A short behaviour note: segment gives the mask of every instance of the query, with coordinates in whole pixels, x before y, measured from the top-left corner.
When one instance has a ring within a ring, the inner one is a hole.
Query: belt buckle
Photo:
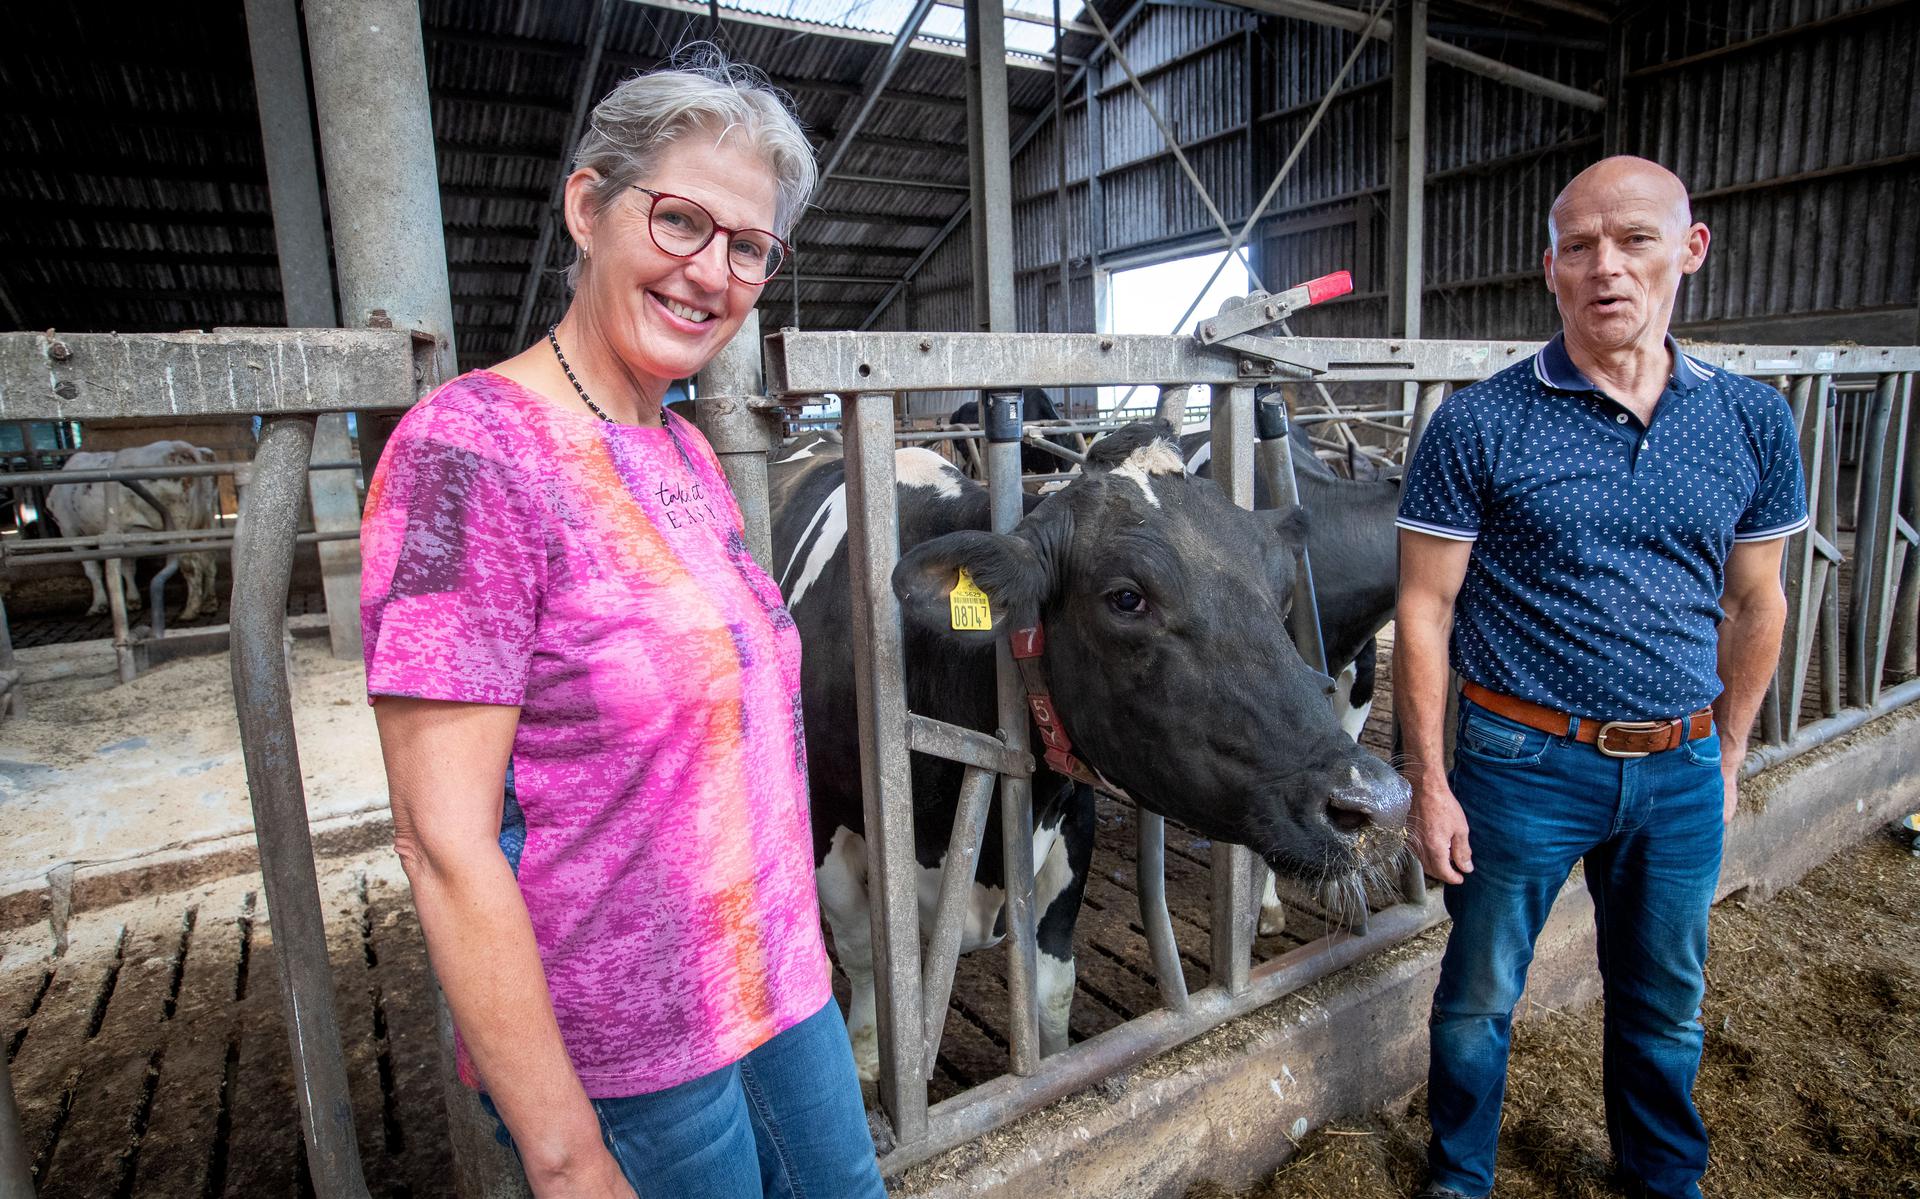
[[[1652,750],[1634,751],[1608,749],[1606,742],[1609,732],[1617,729],[1623,732],[1652,733],[1670,727],[1671,721],[1610,721],[1602,724],[1596,734],[1594,744],[1596,750],[1605,756],[1622,759],[1637,759],[1651,756]]]

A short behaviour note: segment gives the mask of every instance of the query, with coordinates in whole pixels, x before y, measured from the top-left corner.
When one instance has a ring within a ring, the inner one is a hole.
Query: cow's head
[[[1392,769],[1344,736],[1321,689],[1321,679],[1300,657],[1284,627],[1305,516],[1238,509],[1212,481],[1189,477],[1164,421],[1128,425],[1092,448],[1084,476],[1034,509],[1009,535],[964,530],[924,542],[905,554],[893,577],[908,625],[945,639],[978,646],[1042,619],[1052,693],[1076,753],[1146,806],[1214,838],[1246,844],[1284,874],[1310,878],[1352,872],[1398,845],[1409,790]],[[962,566],[991,598],[993,628],[976,632],[953,630],[950,596]]]

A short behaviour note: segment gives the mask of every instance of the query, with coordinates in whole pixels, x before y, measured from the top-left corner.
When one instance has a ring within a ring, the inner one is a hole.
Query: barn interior
[[[147,393],[67,419],[44,404],[66,336],[259,329],[424,331],[439,378],[494,363],[533,342],[564,312],[570,248],[554,202],[592,103],[622,79],[708,40],[786,91],[817,149],[823,179],[758,307],[761,333],[1186,335],[1213,312],[1183,293],[1164,328],[1119,327],[1116,290],[1130,271],[1233,251],[1250,287],[1273,293],[1344,270],[1351,290],[1293,312],[1286,337],[1531,345],[1558,328],[1540,273],[1544,212],[1566,179],[1604,154],[1643,154],[1679,173],[1716,241],[1706,268],[1682,288],[1673,332],[1702,346],[1913,347],[1920,329],[1920,6],[1897,0],[1101,0],[1087,6],[1027,0],[712,0],[223,0],[205,5],[44,5],[8,11],[0,51],[0,472],[0,668],[0,981],[16,1110],[0,1110],[0,1179],[55,1193],[355,1194],[303,1124],[267,901],[236,647],[239,523],[275,413],[166,403],[176,379],[145,377]],[[425,958],[390,854],[383,779],[360,669],[357,524],[386,419],[371,405],[318,418],[291,522],[282,618],[291,716],[357,1138],[354,1166],[386,1194],[483,1193],[448,1144]],[[1911,374],[1780,369],[1811,384],[1825,525],[1808,542],[1801,618],[1773,718],[1781,747],[1853,734],[1911,702],[1917,553],[1902,554],[1920,520]],[[156,552],[134,560],[143,606],[118,593],[96,611],[78,564],[127,545],[55,526],[48,490],[74,453],[130,450],[171,439],[209,451],[186,474],[211,509],[197,541],[218,561],[210,607],[182,621],[187,584]],[[1077,1044],[1165,1019],[1143,917],[1134,808],[1104,799],[1072,1027]],[[1816,801],[1827,781],[1781,773],[1779,817],[1823,830],[1789,853],[1768,832],[1731,877],[1764,894],[1908,802],[1920,768],[1894,739],[1822,768],[1859,781],[1860,807]],[[1075,1137],[1010,1104],[983,1133],[893,1157],[899,1193],[1018,1193],[1066,1170]],[[927,1102],[1020,1091],[1007,962],[977,953],[959,963]],[[1282,386],[1287,408],[1310,429],[1320,454],[1346,473],[1392,471],[1404,458],[1417,407],[1410,387],[1365,380]],[[1189,991],[1213,985],[1214,845],[1177,825],[1168,829],[1164,883]],[[1244,1184],[1292,1152],[1285,1138],[1251,1147],[1221,1132],[1147,1167],[1088,1174],[1112,1193],[1170,1194],[1207,1177]],[[1322,896],[1286,892],[1287,930],[1249,939],[1250,960],[1317,978],[1366,954]],[[1075,450],[1156,396],[1073,383],[1051,388]],[[901,389],[894,413],[902,437],[939,436],[973,387]],[[1375,924],[1414,945],[1439,918],[1385,884],[1365,902]],[[424,84],[379,116],[353,105],[384,61],[415,62]],[[1392,752],[1389,627],[1365,746]],[[818,391],[795,397],[794,428],[842,419]],[[1358,1102],[1331,1084],[1302,1108],[1317,1125]],[[1112,1154],[1128,1121],[1073,1118]],[[362,61],[341,59],[341,25],[374,28]],[[1571,965],[1551,993],[1571,1002],[1592,992]]]

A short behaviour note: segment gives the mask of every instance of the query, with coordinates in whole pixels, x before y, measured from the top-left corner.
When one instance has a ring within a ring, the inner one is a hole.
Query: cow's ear
[[[1297,552],[1306,545],[1309,529],[1309,517],[1306,508],[1296,505],[1285,511],[1270,514],[1272,525],[1281,543],[1288,549]]]
[[[893,572],[893,586],[902,606],[903,621],[909,628],[961,644],[984,645],[1018,627],[1025,627],[1035,622],[1049,575],[1036,548],[1027,538],[972,530],[950,533],[912,547],[901,559]],[[955,601],[962,568],[968,573],[971,584],[986,596],[988,620],[980,621],[977,603],[969,607],[966,588]]]

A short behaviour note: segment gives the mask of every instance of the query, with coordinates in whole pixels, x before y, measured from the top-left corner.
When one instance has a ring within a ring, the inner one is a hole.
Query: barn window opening
[[[1190,333],[1196,322],[1217,312],[1224,299],[1244,297],[1251,286],[1244,259],[1238,255],[1228,259],[1224,253],[1208,253],[1107,274],[1107,294],[1101,332],[1161,335]],[[1100,389],[1100,411],[1105,414],[1123,410],[1130,415],[1151,413],[1158,398],[1156,389],[1109,387]],[[1183,323],[1180,318],[1204,286],[1206,292]]]

